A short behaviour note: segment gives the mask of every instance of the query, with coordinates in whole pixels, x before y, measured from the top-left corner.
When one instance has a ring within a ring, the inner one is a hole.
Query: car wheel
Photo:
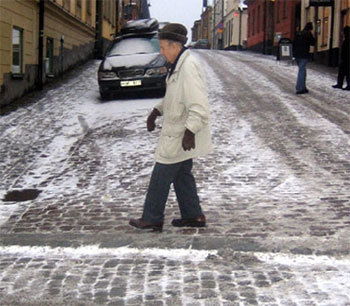
[[[100,96],[102,101],[103,100],[104,101],[109,99],[110,97],[110,95],[104,92],[100,91]]]

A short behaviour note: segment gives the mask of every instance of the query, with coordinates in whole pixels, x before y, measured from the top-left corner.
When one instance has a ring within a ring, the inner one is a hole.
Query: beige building
[[[101,56],[117,30],[118,25],[117,21],[119,1],[114,0],[0,0],[0,106],[7,104],[34,88],[41,88],[43,83],[93,56]]]
[[[240,50],[246,47],[247,37],[248,19],[247,6],[243,4],[243,0],[213,0],[212,35],[212,45],[214,49]]]
[[[241,1],[237,0],[226,0],[224,8],[225,8],[224,18],[223,39],[223,48],[230,50],[238,50],[242,49],[246,47],[247,37],[247,33],[248,15],[246,7],[241,5]]]
[[[212,31],[213,31],[212,38],[213,39],[212,44],[211,43],[213,49],[223,49],[224,23],[224,18],[227,4],[227,0],[213,0],[213,4],[212,23],[213,26]]]
[[[202,39],[208,39],[211,45],[213,38],[212,39],[213,34],[213,30],[212,32],[213,26],[213,18],[212,14],[213,14],[212,8],[213,7],[209,6],[205,8],[201,15],[201,27],[202,31],[201,36]]]

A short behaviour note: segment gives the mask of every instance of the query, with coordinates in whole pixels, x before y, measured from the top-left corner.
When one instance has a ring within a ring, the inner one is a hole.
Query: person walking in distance
[[[307,68],[306,68],[308,61],[310,58],[310,46],[313,46],[315,43],[315,39],[312,34],[313,26],[311,22],[308,22],[302,31],[297,33],[293,43],[293,51],[298,67],[298,72],[296,86],[296,94],[304,94],[309,92],[306,86],[306,82]]]
[[[171,184],[173,184],[180,210],[181,218],[172,220],[172,225],[176,227],[204,227],[206,223],[206,218],[202,210],[197,192],[195,179],[192,173],[193,158],[210,153],[212,149],[209,121],[210,113],[205,79],[199,63],[184,46],[187,40],[187,30],[183,25],[176,23],[169,23],[159,32],[160,46],[160,52],[171,66],[167,77],[166,94],[162,101],[152,111],[147,120],[147,128],[151,133],[155,128],[155,122],[158,115],[163,117],[162,128],[155,155],[156,162],[153,169],[143,209],[142,217],[138,219],[130,219],[129,224],[134,227],[141,229],[151,229],[155,231],[162,231],[164,220],[164,212]]]
[[[349,61],[350,53],[350,27],[346,26],[343,30],[344,36],[344,40],[342,44],[341,51],[341,57],[339,65],[338,72],[337,84],[333,85],[332,87],[346,90],[350,90],[350,59]],[[343,88],[343,83],[345,76],[347,83],[347,87]]]

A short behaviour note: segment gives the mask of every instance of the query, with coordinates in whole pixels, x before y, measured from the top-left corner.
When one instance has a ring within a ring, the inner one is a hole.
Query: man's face
[[[178,45],[178,44],[170,42],[167,40],[160,40],[160,53],[165,57],[166,61],[172,64],[174,63],[181,49]]]

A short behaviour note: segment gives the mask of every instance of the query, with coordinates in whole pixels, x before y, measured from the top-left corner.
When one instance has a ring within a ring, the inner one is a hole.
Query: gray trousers
[[[199,198],[197,192],[195,180],[191,172],[193,164],[192,158],[188,160],[174,164],[164,164],[156,163],[153,170],[146,198],[143,212],[142,219],[148,222],[156,223],[163,222],[164,218],[164,212],[170,189],[171,184],[173,183],[182,218],[195,218],[203,215],[199,202]]]

